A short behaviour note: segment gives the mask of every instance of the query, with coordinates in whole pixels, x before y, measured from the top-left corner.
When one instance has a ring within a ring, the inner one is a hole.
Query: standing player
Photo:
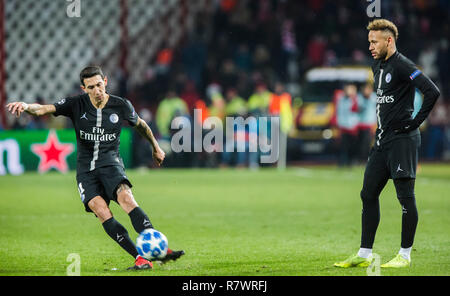
[[[93,212],[100,221],[107,234],[135,259],[135,265],[129,269],[151,269],[153,263],[138,255],[135,245],[130,238],[126,229],[114,218],[108,206],[111,200],[116,201],[129,216],[136,232],[140,233],[145,229],[153,227],[148,217],[135,201],[131,189],[132,185],[126,177],[122,160],[119,154],[120,135],[123,120],[128,121],[143,137],[149,141],[153,149],[153,159],[159,167],[166,156],[159,146],[146,122],[139,118],[130,102],[125,99],[106,93],[107,79],[99,67],[91,66],[82,70],[80,74],[81,89],[85,91],[83,95],[63,99],[52,105],[28,104],[19,101],[7,105],[8,110],[19,117],[24,111],[32,115],[39,116],[50,114],[68,116],[72,121],[75,129],[77,141],[77,179],[78,189],[83,203],[87,212]],[[167,256],[160,261],[176,260],[185,253],[181,251],[173,251],[169,249]]]
[[[399,253],[390,261],[380,267],[410,267],[411,259],[410,255],[418,221],[418,214],[415,201],[414,189],[418,159],[418,150],[421,140],[418,128],[431,111],[440,94],[435,84],[425,75],[408,59],[396,50],[396,42],[398,35],[397,27],[390,21],[383,19],[378,19],[369,23],[367,27],[368,31],[369,49],[375,62],[372,67],[377,97],[376,113],[378,122],[374,147],[371,150],[364,174],[363,188],[361,192],[362,206],[362,230],[360,250],[354,255],[343,261],[333,264],[338,267],[369,266],[372,260],[372,248],[380,218],[379,196],[389,179],[393,179],[398,199],[402,207],[402,218],[401,247]],[[414,110],[414,97],[416,87],[420,90],[424,96],[423,106],[413,119],[412,115]]]

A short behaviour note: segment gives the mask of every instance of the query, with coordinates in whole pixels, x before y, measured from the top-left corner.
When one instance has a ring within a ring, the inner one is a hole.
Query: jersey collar
[[[108,105],[111,98],[111,95],[107,93],[108,97],[109,96],[108,100],[105,105],[101,108],[97,108],[92,102],[88,94],[86,94],[87,96],[87,100],[89,104],[93,109],[94,107],[94,110],[101,109],[101,110],[106,109],[104,108]]]
[[[382,63],[384,65],[386,64],[399,54],[398,50],[396,50],[387,60],[383,60]]]

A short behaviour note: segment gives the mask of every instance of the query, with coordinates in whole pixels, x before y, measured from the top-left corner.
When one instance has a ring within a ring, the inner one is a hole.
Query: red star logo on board
[[[38,170],[40,173],[44,173],[48,171],[52,168],[64,173],[68,171],[68,165],[66,160],[67,156],[71,154],[74,150],[74,145],[71,143],[60,143],[57,135],[54,130],[50,130],[47,139],[45,143],[35,144],[31,145],[31,151],[41,158],[39,163]]]

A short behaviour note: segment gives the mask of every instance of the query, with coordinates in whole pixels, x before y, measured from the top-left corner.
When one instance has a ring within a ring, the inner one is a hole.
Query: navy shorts
[[[131,189],[132,185],[126,176],[124,168],[121,166],[108,166],[104,167],[101,167],[89,172],[77,174],[77,182],[79,194],[87,212],[92,212],[88,205],[89,201],[96,196],[101,196],[109,206],[111,200],[117,202],[117,196],[116,192],[119,185],[123,183],[127,184]]]
[[[418,163],[419,149],[421,140],[420,135],[417,135],[412,137],[404,137],[396,139],[383,145],[382,148],[373,147],[370,152],[368,161],[366,167],[366,173],[374,178],[381,177],[385,177],[393,179],[412,178],[416,178],[416,171]]]

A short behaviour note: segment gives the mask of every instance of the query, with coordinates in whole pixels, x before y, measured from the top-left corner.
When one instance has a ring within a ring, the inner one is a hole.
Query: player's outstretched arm
[[[152,147],[153,153],[153,158],[156,164],[159,166],[161,165],[165,157],[165,152],[160,148],[158,143],[155,138],[151,129],[145,121],[140,118],[139,117],[136,125],[135,128],[141,136],[148,140],[150,143]]]
[[[29,104],[22,102],[14,102],[7,104],[8,111],[10,112],[18,117],[24,112],[26,112],[32,115],[36,116],[40,116],[53,113],[57,110],[56,109],[54,105]]]

